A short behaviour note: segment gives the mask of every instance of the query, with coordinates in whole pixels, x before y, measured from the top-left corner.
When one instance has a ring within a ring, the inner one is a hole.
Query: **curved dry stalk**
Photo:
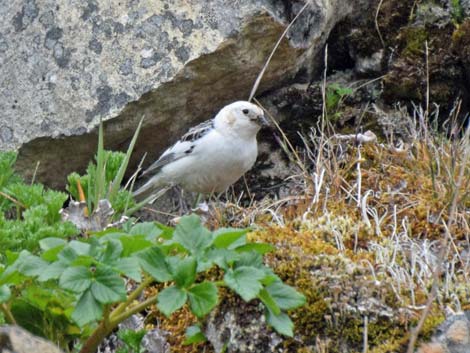
[[[276,51],[280,45],[282,41],[287,34],[289,30],[292,26],[297,20],[307,7],[310,3],[310,0],[307,0],[305,4],[294,18],[289,24],[284,31],[278,40],[270,54],[267,60],[262,69],[258,75],[249,96],[248,101],[251,102],[258,88],[262,78],[270,63]]]

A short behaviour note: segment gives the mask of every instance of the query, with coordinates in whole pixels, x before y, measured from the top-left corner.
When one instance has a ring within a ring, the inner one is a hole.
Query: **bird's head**
[[[216,128],[222,129],[232,134],[236,134],[241,137],[254,138],[262,126],[269,125],[262,109],[256,105],[246,101],[237,101],[226,106],[218,113],[215,119]]]

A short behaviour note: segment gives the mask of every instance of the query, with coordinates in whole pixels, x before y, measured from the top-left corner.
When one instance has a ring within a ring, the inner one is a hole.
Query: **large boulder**
[[[33,335],[19,326],[4,326],[0,328],[0,352],[5,353],[29,353],[33,352],[40,353],[62,353],[62,350],[52,343],[47,341],[44,339]]]
[[[2,81],[0,88],[0,150],[20,149],[18,167],[27,177],[31,177],[37,165],[36,178],[52,186],[63,186],[67,173],[84,168],[96,150],[97,127],[101,118],[105,123],[105,138],[108,149],[125,149],[141,117],[145,115],[144,127],[134,155],[136,160],[148,151],[147,164],[190,126],[209,117],[229,101],[246,99],[256,77],[277,40],[289,22],[303,5],[303,1],[254,0],[111,0],[106,2],[94,0],[19,0],[3,2],[0,8],[0,74]],[[343,19],[363,13],[371,0],[314,0],[303,14],[277,52],[261,84],[260,92],[277,87],[299,73],[307,80],[321,60],[320,52],[332,28]]]

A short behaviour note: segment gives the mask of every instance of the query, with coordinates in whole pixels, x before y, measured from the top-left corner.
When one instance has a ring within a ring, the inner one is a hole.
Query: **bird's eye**
[[[243,109],[242,112],[246,115],[248,115],[249,111],[248,109]]]

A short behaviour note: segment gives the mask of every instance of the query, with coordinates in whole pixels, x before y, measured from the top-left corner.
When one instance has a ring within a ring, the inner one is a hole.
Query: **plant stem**
[[[118,324],[117,322],[114,326],[108,322],[108,326],[103,320],[93,332],[91,336],[88,338],[79,352],[80,353],[95,353],[99,345],[102,341]]]
[[[129,294],[126,301],[117,306],[117,308],[111,313],[110,318],[112,320],[117,316],[123,313],[126,308],[141,294],[143,290],[147,287],[153,282],[153,278],[149,277],[146,277],[141,283],[134,291]]]
[[[150,305],[156,302],[158,294],[157,294],[130,308],[126,311],[122,313],[117,315],[113,315],[111,319],[110,320],[110,324],[115,326],[124,320],[133,315],[141,311]]]
[[[15,325],[17,324],[15,319],[11,312],[6,304],[1,304],[0,306],[0,310],[5,316],[6,322],[9,324]]]

